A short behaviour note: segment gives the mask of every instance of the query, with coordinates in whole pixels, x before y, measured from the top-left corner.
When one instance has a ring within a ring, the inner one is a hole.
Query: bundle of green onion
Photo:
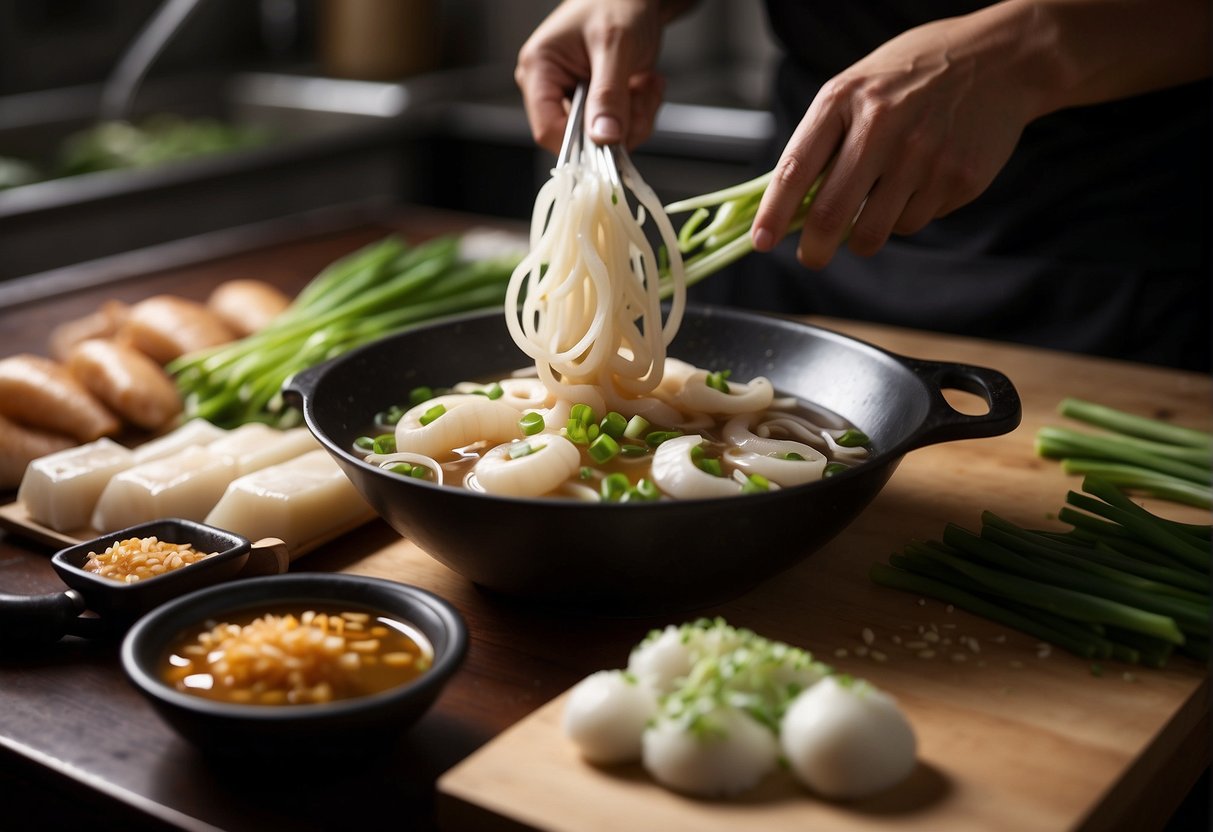
[[[1063,532],[1025,529],[990,512],[983,513],[980,533],[973,533],[953,524],[947,526],[940,541],[912,542],[885,564],[874,564],[869,575],[876,583],[941,600],[1021,631],[1089,659],[1108,659],[1161,667],[1174,650],[1203,661],[1209,657],[1211,526],[1180,523],[1157,515],[1136,504],[1117,487],[1092,475],[1083,479],[1083,493],[1071,491],[1058,518],[1072,527]]]
[[[1105,433],[1093,434],[1066,427],[1048,426],[1040,428],[1036,437],[1036,448],[1039,456],[1060,459],[1065,473],[1081,475],[1093,474],[1128,491],[1204,508],[1213,507],[1213,434],[1130,413],[1076,398],[1065,398],[1057,408],[1061,415],[1104,429]]]
[[[289,307],[265,329],[243,339],[182,357],[168,366],[184,398],[186,418],[203,418],[225,428],[256,421],[284,427],[298,423],[298,413],[284,404],[280,391],[283,383],[295,373],[361,345],[396,332],[452,314],[500,306],[518,257],[512,255],[468,260],[460,255],[460,237],[449,236],[412,246],[392,235],[333,262],[305,286]]]
[[[728,188],[665,205],[666,212],[671,215],[692,212],[678,232],[679,249],[683,257],[687,285],[692,285],[754,251],[749,232],[764,193],[774,175],[772,171],[746,182]],[[784,234],[794,234],[803,227],[808,210],[820,184],[819,179],[805,197]]]

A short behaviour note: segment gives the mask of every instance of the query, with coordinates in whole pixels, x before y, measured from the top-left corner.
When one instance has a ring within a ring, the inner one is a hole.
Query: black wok
[[[298,374],[283,389],[287,400],[302,409],[304,421],[368,501],[389,524],[447,566],[485,589],[558,607],[615,614],[654,614],[695,609],[730,600],[799,562],[843,530],[879,492],[907,452],[930,444],[1004,434],[1018,426],[1021,410],[1017,391],[1004,375],[991,369],[906,358],[825,329],[766,315],[707,307],[690,308],[669,353],[705,369],[731,368],[735,380],[764,374],[782,394],[791,394],[836,413],[868,434],[876,451],[868,462],[825,480],[757,495],[725,499],[619,504],[497,497],[398,476],[361,461],[351,448],[356,437],[367,433],[374,414],[405,401],[411,388],[504,376],[529,362],[509,337],[501,312],[464,316],[388,337]],[[990,407],[984,415],[964,415],[951,408],[940,392],[950,387],[982,396]]]

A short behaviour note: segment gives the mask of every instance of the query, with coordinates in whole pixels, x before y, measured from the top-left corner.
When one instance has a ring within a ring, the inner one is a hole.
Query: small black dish
[[[224,759],[253,761],[282,760],[304,753],[310,759],[341,754],[369,752],[386,747],[427,711],[464,660],[468,642],[467,627],[459,613],[442,598],[417,587],[377,578],[339,574],[304,573],[254,578],[198,591],[165,604],[139,620],[125,636],[120,654],[124,673],[169,725],[206,755]],[[157,670],[167,650],[184,631],[207,621],[219,621],[247,610],[264,610],[273,605],[294,606],[301,604],[331,605],[344,604],[373,611],[411,624],[429,641],[433,651],[432,666],[413,681],[379,693],[322,704],[294,705],[258,705],[225,703],[182,692],[160,679]]]
[[[36,596],[0,594],[0,644],[53,643],[64,636],[99,637],[121,634],[141,615],[168,600],[200,588],[244,576],[284,571],[290,558],[282,542],[272,538],[253,544],[243,536],[207,524],[179,518],[167,518],[135,525],[60,550],[51,557],[52,566],[68,590]],[[188,566],[143,581],[124,583],[84,570],[91,553],[101,553],[119,540],[152,537],[172,543],[187,543],[210,556]]]
[[[252,543],[243,536],[209,525],[181,518],[171,518],[148,522],[107,534],[58,551],[51,558],[52,567],[67,586],[78,591],[84,598],[89,608],[100,615],[133,621],[159,604],[197,589],[232,578],[244,568]],[[149,537],[172,543],[189,543],[196,551],[213,554],[187,567],[170,571],[151,579],[129,583],[120,582],[85,570],[84,566],[92,553],[101,553],[118,541]]]

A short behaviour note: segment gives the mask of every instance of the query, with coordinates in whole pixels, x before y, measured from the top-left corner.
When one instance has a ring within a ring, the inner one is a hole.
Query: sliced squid
[[[496,400],[521,410],[537,409],[551,406],[555,398],[543,383],[536,377],[524,377],[503,379],[495,383],[501,387],[502,395]],[[485,385],[472,382],[460,382],[451,388],[451,393],[462,394],[475,394],[485,390],[493,385]]]
[[[665,362],[662,380],[658,386],[656,392],[672,396],[677,394],[684,387],[688,380],[696,373],[697,369],[694,365],[678,359],[667,357]]]
[[[835,433],[840,434],[845,431],[823,431],[822,434],[832,454],[839,459],[852,460],[856,461],[866,459],[869,455],[869,450],[867,447],[859,446],[850,447],[839,445],[835,438]]]
[[[748,475],[757,474],[780,486],[791,486],[821,480],[826,463],[826,459],[817,453],[817,458],[806,457],[802,460],[791,460],[779,457],[743,452],[736,449],[730,449],[723,454],[724,460],[736,469]]]
[[[444,470],[441,464],[429,457],[419,454],[407,452],[400,452],[388,454],[369,454],[363,459],[367,462],[382,468],[390,468],[399,463],[407,463],[413,466],[420,466],[429,470],[433,478],[433,482],[438,485],[444,485]]]
[[[766,409],[774,399],[774,388],[770,381],[759,375],[747,383],[728,382],[729,393],[723,392],[706,384],[708,374],[706,370],[699,369],[689,376],[683,387],[675,397],[675,401],[684,408],[700,412],[726,414],[749,413]]]
[[[722,432],[723,439],[732,446],[724,455],[725,459],[736,468],[750,474],[758,474],[777,484],[785,486],[796,485],[821,479],[827,460],[821,452],[805,443],[789,439],[777,439],[755,435],[749,428],[755,414],[743,414],[732,418],[725,425]],[[803,459],[786,459],[789,453],[799,455]]]
[[[510,405],[476,394],[448,394],[431,399],[408,410],[396,425],[396,446],[398,451],[416,453],[437,459],[450,457],[453,450],[479,442],[498,444],[523,437],[518,422],[522,412]],[[421,424],[422,416],[440,406],[446,411],[425,425]]]
[[[565,437],[554,434],[541,434],[524,439],[531,451],[512,458],[511,453],[519,446],[515,442],[501,444],[488,451],[474,466],[473,472],[478,483],[486,493],[506,496],[535,497],[548,493],[576,474],[581,464],[581,454],[577,447]]]
[[[687,499],[707,498],[737,495],[741,486],[731,478],[717,477],[700,469],[691,457],[692,450],[704,441],[700,435],[691,434],[668,440],[659,445],[653,457],[651,472],[652,480],[662,492],[674,498]]]

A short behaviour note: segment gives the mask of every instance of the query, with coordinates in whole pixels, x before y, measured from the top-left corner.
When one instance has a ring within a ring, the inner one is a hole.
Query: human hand
[[[664,81],[654,70],[659,50],[663,16],[658,0],[565,0],[537,28],[520,50],[514,77],[523,94],[526,112],[535,142],[558,153],[567,120],[567,98],[577,83],[588,79],[585,118],[591,140],[601,144],[622,143],[632,149],[650,136],[664,89]]]
[[[1037,114],[1038,103],[1031,73],[1017,73],[1018,31],[992,15],[978,14],[924,24],[889,41],[823,85],[782,153],[753,223],[751,237],[755,250],[768,251],[783,237],[796,210],[814,183],[822,178],[799,239],[797,258],[809,268],[824,268],[845,238],[851,250],[867,257],[880,249],[892,234],[910,234],[981,195],[1007,161],[1028,121]]]

